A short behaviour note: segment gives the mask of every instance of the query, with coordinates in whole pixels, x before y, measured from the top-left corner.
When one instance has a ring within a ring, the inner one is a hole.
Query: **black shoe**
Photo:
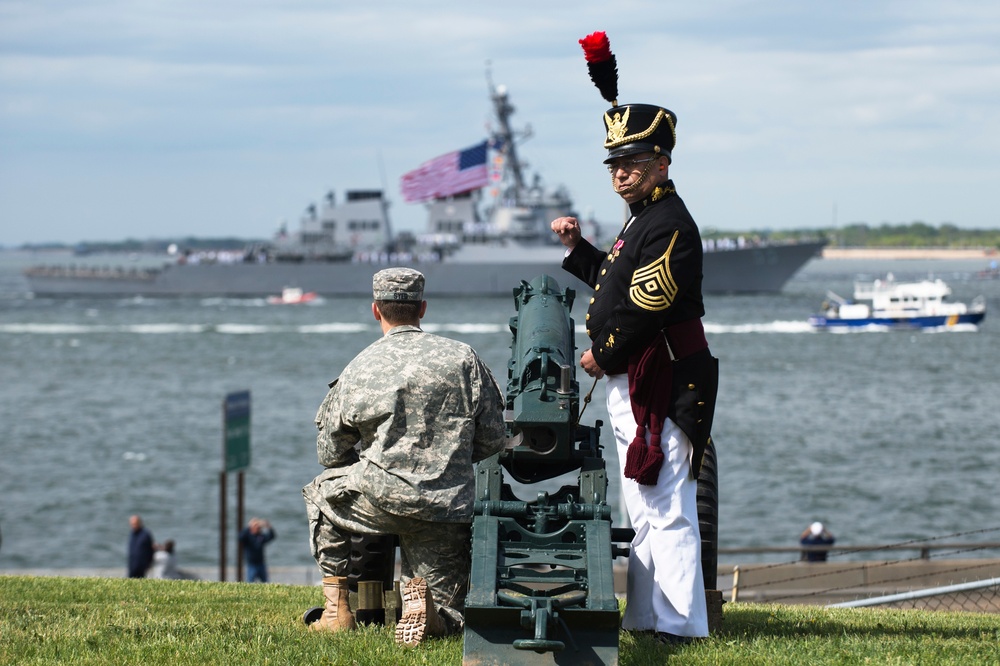
[[[667,632],[656,632],[656,638],[659,643],[667,645],[686,645],[692,643],[693,637],[675,635]]]

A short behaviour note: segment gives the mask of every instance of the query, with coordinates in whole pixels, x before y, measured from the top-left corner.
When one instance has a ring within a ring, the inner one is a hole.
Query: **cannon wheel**
[[[305,625],[310,625],[316,622],[321,618],[324,608],[322,605],[317,607],[313,607],[304,612],[302,619]]]
[[[718,469],[715,443],[710,439],[705,450],[697,484],[697,505],[701,543],[701,559],[705,586],[705,590],[715,590],[717,583],[718,545]]]

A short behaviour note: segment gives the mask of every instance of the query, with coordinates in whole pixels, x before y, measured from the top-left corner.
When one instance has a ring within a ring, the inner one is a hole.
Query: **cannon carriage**
[[[544,274],[513,290],[517,314],[509,320],[512,336],[506,393],[506,416],[509,444],[502,452],[478,464],[472,536],[472,566],[465,615],[464,664],[617,664],[620,616],[614,581],[614,558],[628,555],[628,545],[635,533],[629,528],[614,528],[607,495],[608,479],[600,441],[601,421],[589,426],[581,424],[581,390],[576,378],[575,325],[570,313],[575,294],[570,288],[562,292],[554,279]],[[717,477],[714,447],[708,447],[699,483],[699,516],[703,539],[703,563],[706,585],[715,586],[717,523]],[[520,499],[505,480],[505,473],[524,487],[552,480],[576,471],[576,482],[552,491],[537,491],[532,499]]]

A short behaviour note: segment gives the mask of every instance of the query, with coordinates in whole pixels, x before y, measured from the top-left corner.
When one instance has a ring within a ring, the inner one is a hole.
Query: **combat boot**
[[[405,646],[415,646],[421,643],[427,636],[442,636],[448,632],[444,621],[435,609],[426,580],[420,577],[414,577],[408,581],[402,591],[403,607],[403,612],[395,630],[395,639],[398,644]]]
[[[334,632],[348,630],[354,630],[357,626],[349,605],[349,589],[347,577],[324,577],[322,583],[325,602],[322,614],[319,620],[310,625],[310,629]]]

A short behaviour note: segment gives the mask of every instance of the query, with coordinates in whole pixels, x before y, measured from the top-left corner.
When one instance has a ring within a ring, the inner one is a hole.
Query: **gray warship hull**
[[[529,177],[519,156],[517,144],[531,132],[513,130],[510,120],[514,110],[505,87],[489,84],[496,124],[489,141],[466,150],[488,188],[462,178],[441,175],[441,167],[432,168],[434,194],[430,199],[414,198],[406,201],[424,201],[429,215],[425,234],[393,234],[388,215],[388,202],[381,190],[350,190],[339,200],[331,190],[321,203],[308,205],[297,232],[289,233],[284,223],[271,244],[246,249],[242,254],[244,261],[215,263],[215,259],[184,251],[179,262],[154,269],[34,268],[25,272],[32,292],[39,296],[261,297],[275,295],[290,287],[328,297],[370,297],[372,273],[388,265],[410,265],[425,273],[428,297],[512,296],[515,288],[541,274],[557,275],[560,284],[586,295],[591,289],[559,268],[565,249],[554,242],[550,221],[562,216],[578,216],[565,187],[547,188],[539,174]],[[779,293],[790,278],[821,249],[823,243],[762,244],[736,239],[707,242],[714,249],[705,253],[703,293]],[[594,220],[579,220],[586,238],[602,238],[598,224]],[[494,173],[487,178],[486,163],[494,165]],[[489,160],[487,146],[493,146],[493,158]]]
[[[37,297],[122,297],[137,296],[160,297],[203,297],[212,296],[257,297],[280,294],[285,287],[297,287],[327,297],[370,297],[372,274],[387,264],[344,261],[288,263],[284,262],[168,265],[153,270],[87,270],[38,267],[25,273],[30,289]],[[522,280],[528,281],[543,273],[557,276],[563,286],[589,294],[589,287],[561,270],[562,247],[532,250],[528,258],[518,259],[515,253],[500,248],[492,252],[493,259],[481,258],[462,261],[418,262],[398,261],[395,265],[411,265],[424,273],[427,279],[427,295],[431,297],[510,296]],[[778,293],[798,270],[820,252],[823,242],[760,246],[705,252],[703,293]],[[497,260],[504,256],[513,256],[511,261]]]

